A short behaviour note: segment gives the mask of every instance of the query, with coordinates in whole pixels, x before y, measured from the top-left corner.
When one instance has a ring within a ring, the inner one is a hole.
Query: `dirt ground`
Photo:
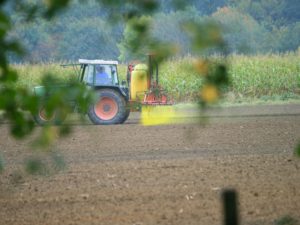
[[[0,176],[0,225],[23,225],[128,224],[132,225],[163,224],[222,224],[222,215],[221,193],[225,188],[235,188],[238,192],[241,225],[293,225],[300,224],[300,159],[293,155],[294,148],[300,139],[300,105],[272,106],[233,107],[218,111],[208,112],[212,117],[209,123],[201,126],[195,123],[145,127],[138,124],[139,114],[132,114],[126,124],[113,126],[99,126],[74,124],[72,134],[68,137],[60,140],[55,146],[56,151],[63,155],[66,162],[66,168],[48,176],[31,176],[23,172],[24,160],[32,154],[29,144],[31,140],[17,141],[10,137],[5,123],[0,126],[0,152],[6,161],[6,169]]]

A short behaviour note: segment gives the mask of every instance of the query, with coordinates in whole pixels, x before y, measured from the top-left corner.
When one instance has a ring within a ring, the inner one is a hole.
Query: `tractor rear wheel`
[[[126,112],[122,121],[121,120],[121,124],[125,122],[128,118],[130,114],[130,108],[126,109]]]
[[[98,100],[89,107],[88,111],[88,115],[90,119],[94,124],[99,125],[104,125],[119,124],[125,122],[124,118],[126,117],[126,102],[124,97],[120,95],[117,91],[110,89],[102,89],[97,92],[98,98]]]

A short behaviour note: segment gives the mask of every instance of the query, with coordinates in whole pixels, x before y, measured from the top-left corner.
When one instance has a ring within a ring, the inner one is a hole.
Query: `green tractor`
[[[144,64],[136,64],[132,63],[128,65],[127,80],[129,87],[124,86],[127,82],[123,81],[121,86],[119,82],[117,69],[118,61],[90,60],[80,59],[78,64],[70,64],[74,66],[80,66],[78,73],[78,80],[92,90],[96,95],[96,100],[90,104],[87,114],[93,124],[100,125],[120,124],[126,121],[131,111],[137,111],[143,105],[152,106],[154,107],[173,104],[169,99],[166,92],[158,83],[158,64],[154,59],[152,55],[149,55],[148,65]],[[34,88],[35,94],[45,99],[40,105],[38,113],[34,117],[37,123],[41,125],[50,124],[58,124],[62,123],[66,116],[59,108],[50,115],[46,108],[46,104],[42,104],[47,102],[47,96],[51,96],[51,91],[47,92],[44,86],[39,86]],[[67,99],[71,106],[74,111],[79,108],[76,99]],[[62,85],[51,87],[51,90],[70,88]]]
[[[130,109],[128,106],[128,88],[124,86],[120,85],[119,81],[117,68],[118,62],[116,61],[92,60],[80,59],[78,64],[70,64],[73,66],[79,66],[78,77],[79,81],[85,84],[88,88],[93,90],[97,98],[88,108],[87,114],[92,123],[98,125],[120,124],[125,122],[129,115]],[[47,112],[45,104],[41,103],[38,112],[34,117],[35,121],[40,125],[53,124],[61,124],[66,117],[66,115],[59,111],[59,109],[49,115]],[[47,96],[51,95],[51,93],[45,93],[45,86],[36,86],[34,90],[35,95],[42,97],[44,99],[43,103],[47,101]],[[75,99],[68,99],[72,109],[77,110],[78,106]],[[51,87],[53,92],[58,89],[71,88],[65,85],[58,85]]]

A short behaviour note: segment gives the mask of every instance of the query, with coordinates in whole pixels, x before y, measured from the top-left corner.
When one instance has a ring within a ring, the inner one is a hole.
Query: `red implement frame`
[[[170,101],[167,96],[166,92],[158,83],[158,63],[153,60],[153,56],[149,54],[149,61],[148,63],[150,76],[149,85],[149,89],[148,91],[144,93],[144,98],[139,103],[143,105],[172,105],[174,101]],[[128,65],[128,71],[127,78],[130,83],[131,81],[131,72],[133,71],[135,64],[136,66],[135,62],[133,62]],[[154,79],[154,66],[156,71],[155,75],[155,82]],[[130,101],[132,105],[136,103],[137,102],[131,101]]]
[[[149,91],[145,93],[144,98],[142,102],[143,105],[171,105],[174,104],[170,101],[168,101],[168,98],[166,93],[160,86],[155,83],[153,84],[152,84]]]

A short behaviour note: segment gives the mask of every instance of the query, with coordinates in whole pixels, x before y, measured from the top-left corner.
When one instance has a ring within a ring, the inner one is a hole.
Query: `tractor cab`
[[[97,87],[106,86],[119,86],[119,82],[117,68],[118,62],[116,61],[94,60],[80,59],[79,60],[79,64],[81,64],[81,66],[80,81],[84,83],[89,86]]]
[[[104,125],[124,123],[129,116],[130,110],[127,106],[128,98],[128,88],[121,86],[119,82],[117,69],[118,61],[95,60],[79,59],[79,63],[81,66],[81,70],[79,80],[87,86],[94,89],[96,99],[90,106],[87,113],[91,121],[95,124],[100,124]]]

